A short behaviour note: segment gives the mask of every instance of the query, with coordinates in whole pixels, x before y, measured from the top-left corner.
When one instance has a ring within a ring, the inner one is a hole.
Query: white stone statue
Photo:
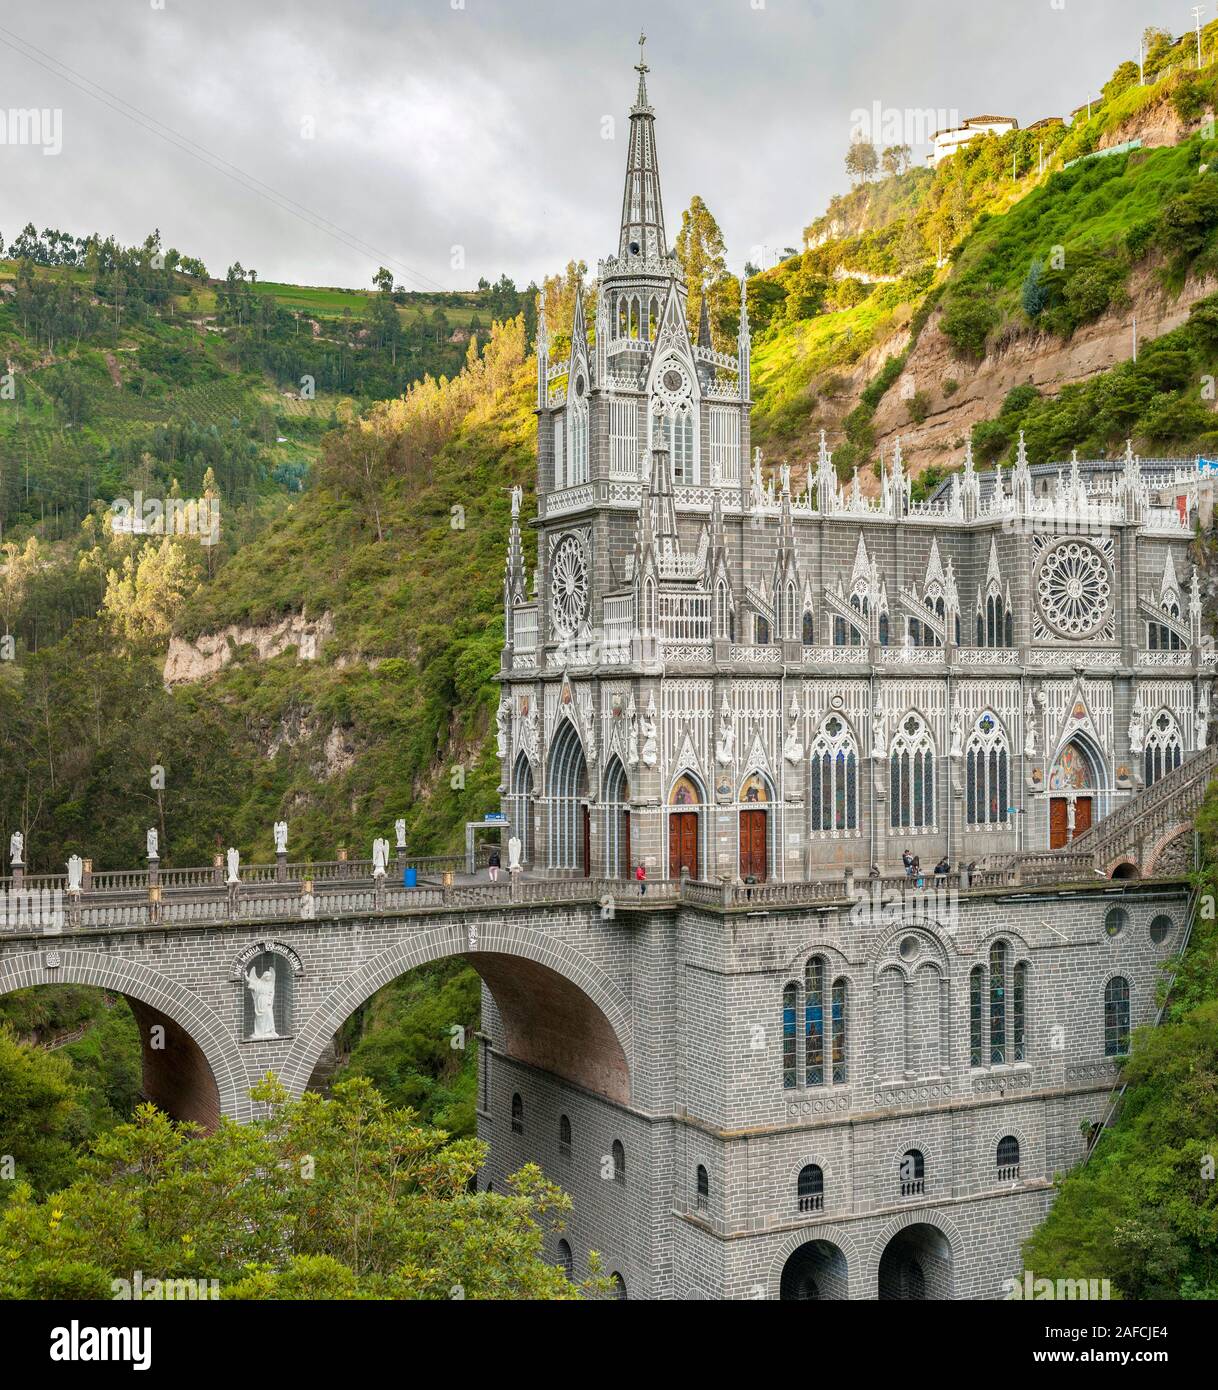
[[[762,451],[758,446],[754,451],[754,462],[752,471],[751,490],[753,508],[757,509],[764,505],[765,499],[761,462],[762,458]]]
[[[497,744],[498,757],[504,761],[508,755],[510,724],[510,703],[505,700],[499,704],[496,716]]]
[[[287,821],[276,821],[273,828],[276,854],[287,854],[288,825]]]
[[[373,876],[378,878],[385,877],[389,853],[389,844],[386,839],[378,837],[374,840],[372,848]]]
[[[73,854],[69,859],[67,866],[68,889],[69,893],[78,893],[82,890],[83,860],[79,855]]]
[[[404,851],[406,848],[406,823],[404,818],[397,818],[394,823],[396,842],[396,846],[399,851]]]
[[[1131,713],[1128,731],[1128,737],[1130,752],[1135,755],[1142,753],[1144,745],[1145,726],[1144,711],[1139,695],[1135,700]]]
[[[1206,747],[1208,728],[1209,704],[1207,695],[1203,692],[1199,698],[1194,717],[1194,729],[1196,750],[1201,751]]]
[[[526,751],[530,760],[535,762],[539,754],[540,744],[540,728],[538,712],[534,705],[525,718],[523,731]]]
[[[159,858],[159,840],[157,828],[148,828],[146,835],[146,842],[147,858],[151,860],[155,860]]]
[[[731,717],[731,713],[725,694],[720,711],[720,735],[716,745],[716,758],[718,763],[723,766],[730,766],[734,758],[735,736],[734,724]]]
[[[1025,755],[1029,757],[1035,757],[1037,753],[1038,737],[1036,711],[1032,694],[1029,690],[1025,714],[1025,730],[1024,747]]]
[[[579,706],[584,733],[585,754],[588,764],[595,764],[598,759],[598,746],[596,730],[596,717],[591,695],[589,691],[580,691]]]
[[[520,513],[523,495],[523,488],[519,485],[515,485],[510,489],[511,503],[511,514],[513,518],[517,518]]]
[[[509,872],[519,872],[522,868],[521,858],[522,850],[522,842],[518,835],[511,835],[508,840]]]
[[[632,693],[629,699],[627,710],[627,762],[630,767],[637,766],[640,759],[638,716]]]
[[[254,1013],[254,1024],[251,1036],[255,1039],[277,1038],[274,1015],[274,1003],[276,984],[276,969],[270,965],[260,976],[251,964],[245,975],[247,987],[251,993]]]
[[[226,853],[228,875],[227,882],[231,885],[239,883],[239,876],[240,858],[239,851],[231,846]]]
[[[964,736],[963,713],[958,698],[953,707],[950,723],[950,754],[954,757],[960,757],[963,752],[963,740]]]
[[[1066,813],[1067,817],[1067,830],[1072,836],[1076,823],[1075,799],[1071,796],[1067,801]]]
[[[641,734],[642,738],[641,757],[644,764],[650,767],[655,766],[658,760],[656,713],[653,693],[649,698],[647,709],[641,721]]]
[[[798,735],[798,728],[799,710],[797,701],[793,695],[789,714],[790,720],[790,728],[783,747],[783,756],[788,763],[794,765],[799,763],[804,755],[803,747]]]
[[[23,853],[24,839],[21,832],[15,830],[10,837],[9,855],[11,866],[18,867],[23,866]]]
[[[883,712],[877,708],[873,717],[872,734],[872,748],[873,756],[879,759],[885,758],[887,752],[886,729],[886,720]]]

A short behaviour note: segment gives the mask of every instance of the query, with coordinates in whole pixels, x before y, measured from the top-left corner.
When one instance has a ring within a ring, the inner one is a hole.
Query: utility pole
[[[1133,316],[1132,327],[1132,359],[1135,364],[1137,361],[1137,353],[1138,349],[1137,336],[1137,319],[1136,312]]]
[[[1197,50],[1197,66],[1199,70],[1202,66],[1201,23],[1201,17],[1204,12],[1206,7],[1201,4],[1193,5],[1192,12],[1195,22],[1195,26]]]
[[[1144,64],[1144,38],[1139,40],[1139,64],[1140,84],[1145,85]]]

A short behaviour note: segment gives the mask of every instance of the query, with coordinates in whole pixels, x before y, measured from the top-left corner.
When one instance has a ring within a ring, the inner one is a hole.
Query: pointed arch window
[[[797,1024],[798,986],[792,982],[784,987],[782,998],[781,1023],[782,1049],[782,1067],[783,1085],[785,1089],[795,1088],[797,1081]]]
[[[1174,717],[1166,710],[1161,710],[1153,720],[1144,745],[1144,780],[1147,788],[1181,764],[1183,750],[1179,727]]]
[[[756,645],[762,646],[771,645],[771,630],[769,620],[759,613],[755,618],[755,637]]]
[[[832,1085],[844,1085],[847,1079],[848,1055],[848,981],[840,977],[833,982],[831,994],[831,1041]]]
[[[559,1120],[559,1128],[558,1149],[561,1156],[570,1159],[572,1151],[572,1130],[569,1118],[566,1114],[561,1114]]]
[[[990,949],[990,1061],[992,1065],[1001,1065],[1007,1061],[1007,1015],[1006,978],[1007,948],[1004,942],[997,940]]]
[[[936,822],[935,787],[935,754],[933,741],[925,721],[916,714],[911,714],[901,723],[890,752],[890,805],[891,827],[901,829],[932,829]]]
[[[615,1139],[612,1143],[611,1150],[611,1161],[613,1173],[613,1180],[619,1185],[624,1187],[626,1183],[626,1159],[624,1147],[620,1141]]]
[[[983,1037],[984,1015],[985,971],[983,966],[978,965],[970,971],[969,1008],[970,1050],[970,1065],[974,1067],[983,1066]]]
[[[790,640],[796,636],[796,616],[797,608],[796,589],[794,583],[789,580],[782,587],[779,595],[780,605],[780,627],[782,638]]]
[[[978,720],[969,738],[966,749],[966,822],[971,826],[1004,825],[1008,820],[1009,778],[1009,748],[1005,731],[993,712],[986,711]]]
[[[1126,1056],[1129,1050],[1130,1030],[1130,994],[1128,981],[1122,977],[1114,977],[1107,982],[1104,992],[1104,1054],[1109,1057]]]
[[[589,476],[588,423],[589,419],[586,392],[586,383],[582,375],[577,375],[574,384],[571,404],[568,412],[569,444],[567,486],[587,482]]]
[[[534,782],[532,768],[526,755],[522,751],[517,758],[513,769],[510,810],[513,831],[521,842],[521,861],[529,864],[533,858],[533,828]]]
[[[730,639],[732,627],[732,612],[730,592],[726,581],[720,578],[716,586],[716,600],[715,611],[716,635],[719,639],[726,640]]]
[[[517,1134],[524,1134],[524,1115],[522,1097],[517,1093],[513,1093],[511,1100],[511,1132]]]
[[[822,726],[810,749],[809,758],[811,829],[815,833],[857,831],[859,827],[858,800],[858,745],[848,724],[838,716],[832,715]]]
[[[696,1209],[703,1212],[707,1210],[709,1205],[709,1176],[705,1165],[698,1164],[696,1170],[696,1192],[695,1201]]]
[[[807,963],[805,974],[805,1086],[823,1085],[825,1078],[825,1010],[826,960],[820,956],[813,956]]]
[[[815,646],[815,626],[813,614],[810,609],[805,609],[802,615],[801,634],[802,646]]]

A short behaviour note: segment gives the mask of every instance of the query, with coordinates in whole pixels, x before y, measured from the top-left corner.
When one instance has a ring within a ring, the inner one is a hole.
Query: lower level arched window
[[[709,1176],[705,1165],[698,1164],[696,1170],[696,1193],[695,1198],[697,1211],[706,1211],[709,1204]]]
[[[797,1192],[798,1212],[803,1213],[822,1210],[824,1189],[822,1168],[818,1165],[810,1164],[801,1168],[797,1182]]]
[[[523,1120],[523,1105],[521,1095],[514,1093],[511,1100],[511,1132],[522,1135],[524,1131]]]
[[[1000,1180],[1011,1180],[1019,1177],[1020,1151],[1019,1141],[1016,1137],[1010,1135],[1002,1137],[997,1145],[996,1156],[997,1175]]]
[[[614,1140],[611,1147],[611,1156],[613,1181],[624,1187],[626,1183],[626,1161],[624,1147],[619,1140]]]
[[[574,1273],[573,1253],[570,1244],[564,1239],[559,1239],[558,1246],[559,1263],[567,1279],[572,1280]]]
[[[915,1148],[905,1152],[899,1164],[900,1192],[902,1196],[921,1195],[925,1189],[925,1168],[923,1153]]]
[[[1104,1052],[1107,1057],[1125,1056],[1129,1052],[1130,1030],[1130,994],[1128,981],[1121,977],[1114,977],[1106,983],[1104,995]]]

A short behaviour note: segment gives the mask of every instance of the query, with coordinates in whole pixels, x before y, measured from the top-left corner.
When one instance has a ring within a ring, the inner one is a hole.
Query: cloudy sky
[[[802,229],[846,183],[841,163],[856,110],[1010,113],[1023,124],[1072,109],[1093,94],[1152,22],[1182,34],[1193,22],[1182,0],[704,0],[396,0],[41,0],[37,6],[10,7],[0,22],[0,113],[32,107],[62,112],[59,153],[9,139],[0,146],[0,233],[8,240],[27,221],[81,233],[97,230],[131,243],[159,226],[166,244],[202,258],[214,274],[238,259],[267,280],[363,286],[382,262],[409,288],[467,287],[505,271],[522,284],[580,256],[590,262],[615,251],[628,109],[635,93],[638,31],[644,25],[670,238],[692,194],[703,195],[725,231],[731,267],[798,240]]]

